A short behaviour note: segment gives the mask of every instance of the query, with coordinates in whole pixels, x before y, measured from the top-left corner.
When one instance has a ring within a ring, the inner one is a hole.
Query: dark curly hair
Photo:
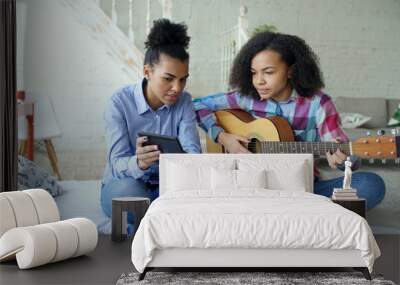
[[[160,19],[153,22],[153,26],[149,34],[145,43],[146,53],[145,52],[144,64],[152,65],[159,62],[160,54],[162,53],[174,58],[180,59],[181,61],[185,61],[190,57],[186,50],[189,44],[190,38],[187,34],[187,26],[183,23],[173,23],[167,19]]]
[[[296,36],[269,32],[263,32],[255,35],[242,47],[235,59],[231,70],[229,83],[232,88],[238,90],[241,94],[253,96],[255,98],[260,98],[252,83],[251,62],[255,55],[264,50],[272,50],[280,54],[283,60],[287,65],[292,67],[292,75],[289,81],[292,87],[296,90],[299,95],[306,97],[310,97],[317,91],[324,87],[323,76],[318,64],[318,58],[304,40]]]

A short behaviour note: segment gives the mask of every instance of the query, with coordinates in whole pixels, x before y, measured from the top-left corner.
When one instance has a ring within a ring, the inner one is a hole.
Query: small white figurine
[[[345,169],[344,173],[343,188],[344,190],[351,189],[352,171],[351,169],[352,163],[350,160],[350,156],[349,158],[348,156],[345,162]]]

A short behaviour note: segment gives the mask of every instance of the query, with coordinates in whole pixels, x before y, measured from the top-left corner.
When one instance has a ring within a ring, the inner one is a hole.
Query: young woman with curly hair
[[[142,146],[147,137],[138,137],[138,132],[147,132],[178,137],[183,149],[190,153],[201,153],[200,141],[197,130],[196,117],[190,94],[184,91],[187,79],[189,75],[189,55],[186,50],[189,44],[190,38],[187,34],[187,25],[174,23],[166,19],[155,21],[145,44],[146,48],[143,71],[145,77],[135,84],[126,86],[116,91],[108,101],[104,114],[108,152],[107,161],[101,188],[101,201],[102,207],[107,216],[111,216],[111,208],[112,198],[130,196],[148,197],[152,200],[158,197],[158,185],[159,181],[158,168],[159,151],[156,145]],[[132,221],[133,217],[128,214],[128,220]]]
[[[248,143],[248,138],[233,134],[226,133],[217,123],[216,118],[213,112],[225,109],[242,109],[259,118],[278,116],[282,117],[288,121],[292,128],[297,141],[348,141],[348,137],[341,128],[339,116],[330,97],[322,91],[324,84],[317,57],[304,40],[296,36],[277,33],[264,32],[255,35],[242,47],[234,61],[230,76],[230,85],[235,91],[227,93],[220,93],[196,99],[194,101],[198,122],[212,140],[222,145],[230,153],[246,153],[250,152],[242,145]],[[383,199],[385,192],[385,186],[382,178],[373,173],[359,172],[353,174],[352,187],[358,189],[358,196],[367,199],[367,208],[371,209]],[[335,187],[342,188],[343,177],[329,180],[321,180],[316,174],[314,186],[314,193],[330,197]],[[327,152],[326,156],[330,167],[334,169],[343,167],[346,155],[338,149],[335,153]],[[353,159],[353,165],[359,164],[357,159]]]

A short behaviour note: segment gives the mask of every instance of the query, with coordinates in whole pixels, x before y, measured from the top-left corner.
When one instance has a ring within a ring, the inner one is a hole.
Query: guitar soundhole
[[[251,138],[250,142],[248,144],[248,150],[252,153],[259,153],[260,151],[260,146],[259,141],[255,138]]]

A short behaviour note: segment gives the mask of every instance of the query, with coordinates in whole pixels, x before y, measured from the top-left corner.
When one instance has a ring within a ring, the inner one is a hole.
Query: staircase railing
[[[239,11],[238,24],[232,28],[226,31],[221,34],[221,72],[220,71],[221,77],[221,90],[226,91],[230,91],[229,82],[229,75],[232,64],[235,57],[242,46],[246,43],[249,38],[248,22],[247,13],[247,6],[241,6]]]
[[[128,36],[116,25],[112,21],[105,11],[98,5],[99,1],[94,1],[84,0],[80,1],[72,0],[61,0],[65,7],[71,10],[71,14],[78,20],[77,22],[85,28],[90,30],[92,35],[92,39],[99,42],[101,44],[107,49],[107,55],[117,61],[121,69],[127,76],[133,80],[137,80],[142,73],[144,56],[142,51],[139,50],[136,45],[129,41]]]
[[[134,44],[134,31],[133,26],[134,22],[133,13],[134,6],[133,4],[133,0],[111,0],[111,11],[106,11],[101,5],[101,0],[93,0],[110,18],[113,23],[126,35],[130,42]],[[146,33],[148,34],[150,30],[152,23],[152,11],[161,7],[162,15],[163,18],[172,19],[172,14],[173,4],[172,0],[146,0]],[[128,27],[127,31],[120,26],[119,19],[122,18],[126,18],[125,15],[128,15]],[[117,5],[123,3],[123,2],[127,3],[129,8],[126,10],[121,11],[117,9]],[[159,4],[156,7],[155,4]],[[124,13],[123,15],[120,13]]]
[[[221,34],[220,47],[220,55],[221,69],[220,74],[221,90],[228,91],[229,89],[229,75],[232,64],[235,57],[238,52],[243,45],[249,38],[247,10],[247,6],[241,6],[239,10],[238,24]],[[111,0],[111,11],[105,11],[101,6],[101,0],[93,0],[103,11],[106,15],[110,15],[111,21],[125,34],[129,41],[134,44],[135,35],[133,27],[134,22],[133,15],[133,11],[134,7],[133,0]],[[161,8],[163,18],[173,19],[173,0],[146,0],[146,33],[149,33],[152,23],[152,15],[154,11]],[[129,24],[127,31],[121,27],[118,18],[126,18],[125,16],[118,13],[128,13]],[[127,10],[120,11],[116,6],[124,1],[129,4]]]

